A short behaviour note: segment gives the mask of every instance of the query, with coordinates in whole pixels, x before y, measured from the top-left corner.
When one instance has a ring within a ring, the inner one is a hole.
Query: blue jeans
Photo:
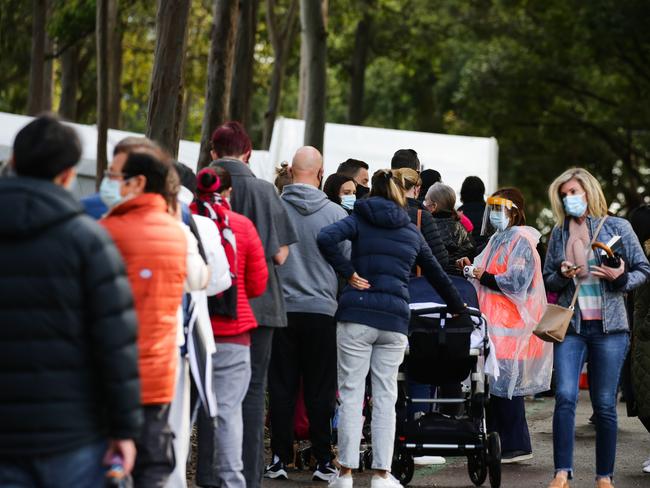
[[[4,488],[58,488],[63,487],[100,488],[104,486],[106,469],[102,464],[102,460],[107,448],[107,441],[101,441],[70,451],[44,455],[1,457],[0,462],[0,485]]]
[[[629,333],[619,333],[603,334],[601,321],[582,321],[580,335],[570,328],[563,343],[555,344],[554,352],[556,387],[555,397],[556,401],[553,422],[554,465],[556,471],[566,471],[572,476],[574,442],[575,436],[575,415],[579,390],[579,378],[585,359],[589,364],[589,378],[590,396],[595,416],[596,438],[596,477],[612,477],[615,463],[617,434],[617,422],[616,399],[619,380],[622,367],[629,345]]]

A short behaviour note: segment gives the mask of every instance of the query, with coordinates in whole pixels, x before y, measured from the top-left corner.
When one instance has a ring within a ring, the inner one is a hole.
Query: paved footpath
[[[534,450],[534,458],[525,464],[503,466],[503,488],[513,488],[546,487],[552,475],[553,468],[552,453],[552,417],[554,401],[551,397],[542,400],[527,402],[527,412]],[[617,488],[650,488],[650,474],[642,474],[641,463],[650,456],[650,436],[636,418],[628,418],[625,413],[625,404],[619,404],[619,438],[615,480]],[[571,484],[571,488],[591,488],[595,486],[594,477],[595,461],[595,432],[593,426],[588,424],[591,408],[587,393],[582,391],[576,420],[575,477]],[[446,466],[417,467],[414,477],[408,487],[463,488],[470,488],[474,486],[468,478],[465,458],[449,458]],[[291,472],[289,481],[264,480],[263,488],[298,488],[315,487],[326,488],[326,484],[311,481],[311,472]],[[355,476],[355,487],[370,487],[370,474],[365,472]],[[483,486],[489,487],[487,480]]]

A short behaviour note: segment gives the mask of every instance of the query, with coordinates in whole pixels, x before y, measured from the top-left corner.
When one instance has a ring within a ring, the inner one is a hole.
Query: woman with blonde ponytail
[[[418,172],[410,168],[401,168],[392,170],[395,182],[403,192],[406,199],[406,209],[412,224],[413,222],[420,230],[430,248],[433,255],[447,273],[454,272],[454,262],[449,259],[448,252],[443,240],[439,227],[431,214],[418,199],[422,184],[422,180]]]
[[[464,313],[465,306],[453,284],[433,255],[423,236],[412,222],[406,210],[408,179],[404,174],[381,170],[374,174],[369,198],[357,201],[350,216],[321,230],[317,241],[323,255],[339,274],[347,279],[348,283],[340,296],[337,317],[338,382],[341,405],[338,432],[340,473],[330,484],[333,488],[352,488],[351,470],[358,467],[362,420],[361,416],[365,379],[370,370],[372,380],[373,402],[372,436],[373,440],[373,468],[377,471],[371,482],[371,488],[400,488],[400,484],[390,473],[392,461],[395,430],[395,403],[397,399],[397,375],[407,343],[408,324],[410,316],[408,286],[411,270],[415,264],[421,267],[423,274],[446,302],[451,313]],[[352,242],[351,260],[342,254],[339,244],[347,240]]]

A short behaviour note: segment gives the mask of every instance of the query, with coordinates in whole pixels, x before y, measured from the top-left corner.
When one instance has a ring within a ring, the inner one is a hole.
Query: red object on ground
[[[585,364],[580,375],[579,384],[579,388],[582,390],[588,390],[589,388],[588,378],[587,365]]]

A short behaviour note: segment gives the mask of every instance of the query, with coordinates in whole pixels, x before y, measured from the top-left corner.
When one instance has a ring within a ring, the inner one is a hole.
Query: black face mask
[[[364,198],[369,194],[370,190],[369,188],[364,186],[360,184],[358,184],[356,188],[356,194],[357,200],[360,199]]]

